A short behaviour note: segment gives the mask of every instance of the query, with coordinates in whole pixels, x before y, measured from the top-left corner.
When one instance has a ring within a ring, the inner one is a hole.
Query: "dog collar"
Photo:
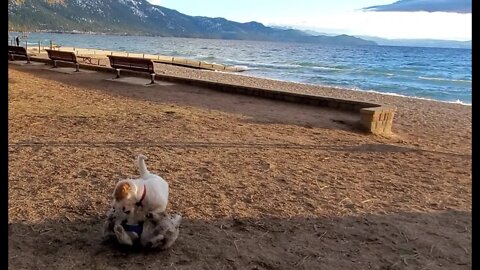
[[[146,187],[144,184],[144,190],[140,200],[136,203],[136,206],[141,207],[143,207],[143,203],[142,203],[146,195]]]

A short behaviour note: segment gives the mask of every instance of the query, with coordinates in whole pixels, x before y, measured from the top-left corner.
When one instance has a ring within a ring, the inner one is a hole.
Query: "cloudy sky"
[[[269,25],[287,25],[327,33],[374,36],[386,38],[411,38],[434,39],[463,40],[471,40],[472,28],[471,0],[327,0],[242,0],[238,1],[218,0],[147,0],[152,3],[176,10],[187,15],[197,16],[220,17],[239,22],[257,21]]]

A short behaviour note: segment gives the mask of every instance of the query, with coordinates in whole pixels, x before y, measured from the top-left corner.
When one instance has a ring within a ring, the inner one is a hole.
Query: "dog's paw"
[[[136,240],[139,239],[139,235],[135,232],[130,232],[130,237],[132,240]]]
[[[125,231],[123,227],[124,226],[122,226],[118,224],[116,225],[115,225],[113,229],[116,234],[121,234],[125,233]]]
[[[114,227],[114,231],[118,242],[121,244],[132,246],[133,244],[133,242],[130,236],[129,236],[121,225],[117,225]]]
[[[156,248],[164,245],[165,239],[164,235],[157,235],[157,236],[143,243],[144,247],[149,248]]]

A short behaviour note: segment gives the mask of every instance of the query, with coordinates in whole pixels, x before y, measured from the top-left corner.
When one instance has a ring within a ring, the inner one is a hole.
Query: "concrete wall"
[[[360,101],[343,99],[314,95],[303,94],[274,90],[227,84],[223,83],[186,78],[160,74],[156,74],[156,79],[190,85],[208,88],[213,90],[254,96],[262,98],[271,99],[289,102],[318,106],[347,111],[356,112],[360,114],[360,125],[364,131],[378,135],[392,135],[392,130],[393,120],[396,108],[389,106],[382,106],[381,104],[369,103]],[[80,64],[80,69],[96,70],[101,72],[116,73],[114,68],[94,65]],[[148,78],[150,78],[149,74],[135,72],[133,71],[122,70],[122,75],[138,76]],[[40,62],[53,63],[50,59],[32,57],[31,60]],[[72,64],[57,62],[62,66],[74,66]]]

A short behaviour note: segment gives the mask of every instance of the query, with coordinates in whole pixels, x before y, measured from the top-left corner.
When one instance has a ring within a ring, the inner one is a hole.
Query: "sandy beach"
[[[17,269],[280,269],[471,269],[471,161],[472,119],[471,106],[329,88],[249,77],[240,74],[198,70],[156,63],[157,73],[271,89],[353,99],[397,106],[392,137],[381,137],[359,133],[345,125],[353,115],[339,111],[223,93],[197,87],[166,83],[151,87],[138,86],[108,81],[112,74],[98,73],[63,74],[47,70],[42,66],[20,66],[9,64],[8,90],[9,120],[9,267]],[[183,215],[180,237],[170,250],[162,252],[126,252],[101,242],[101,228],[115,183],[120,179],[138,175],[133,159],[139,152],[147,156],[149,169],[168,180],[171,190],[169,209]]]

